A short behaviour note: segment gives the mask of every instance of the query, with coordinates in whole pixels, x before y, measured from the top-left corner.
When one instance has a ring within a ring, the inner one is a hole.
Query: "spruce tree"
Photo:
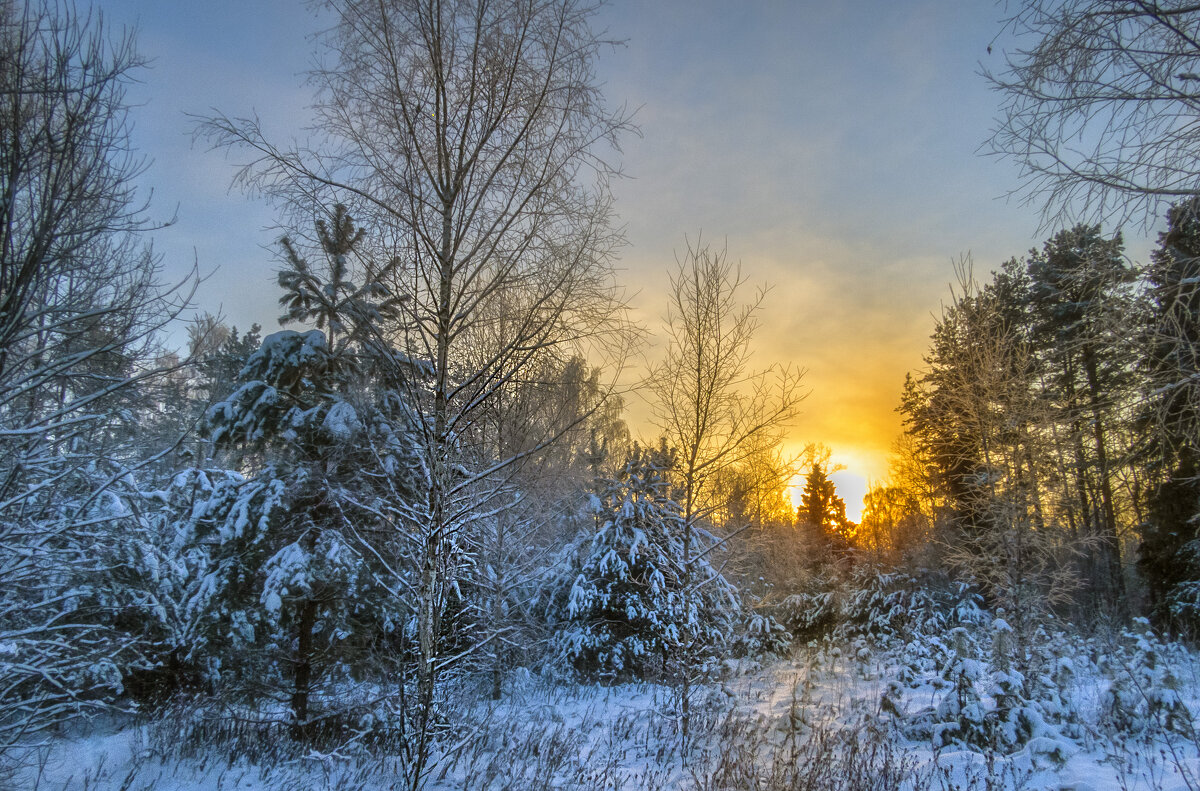
[[[699,584],[689,591],[684,576],[683,512],[668,477],[675,455],[665,449],[635,448],[615,479],[606,482],[592,504],[598,529],[582,550],[579,568],[566,602],[567,627],[563,640],[565,655],[582,676],[610,682],[644,679],[653,672],[670,672],[673,655],[684,645],[699,646],[701,655],[722,644],[736,600],[733,589],[707,560],[692,561]]]
[[[798,524],[808,532],[811,543],[817,548],[837,556],[845,556],[852,548],[852,525],[846,518],[844,501],[836,492],[835,484],[828,476],[820,463],[814,463],[806,477],[797,514]]]

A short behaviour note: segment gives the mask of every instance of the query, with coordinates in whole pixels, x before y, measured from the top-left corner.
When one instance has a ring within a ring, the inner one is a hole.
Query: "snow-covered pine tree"
[[[226,658],[237,655],[239,649],[255,644],[256,627],[229,598],[248,584],[245,576],[254,570],[253,552],[262,543],[274,512],[284,505],[282,485],[265,480],[252,485],[235,470],[191,468],[180,471],[163,488],[141,491],[128,499],[134,510],[123,521],[106,578],[109,587],[122,593],[118,624],[127,632],[139,634],[145,663],[128,671],[124,684],[126,694],[139,703],[162,704],[183,690],[198,690],[221,679]]]
[[[668,477],[675,455],[664,447],[655,449],[636,446],[616,478],[605,483],[593,503],[597,531],[581,548],[581,561],[566,603],[568,625],[562,636],[564,654],[582,676],[609,682],[643,679],[656,672],[669,672],[677,647],[688,643],[713,648],[722,642],[737,602],[732,588],[704,558],[692,562],[697,578],[706,581],[688,594],[684,579],[683,515]]]
[[[197,508],[213,515],[214,538],[222,545],[215,567],[226,571],[222,621],[231,625],[232,641],[267,659],[266,667],[243,664],[256,678],[290,686],[291,718],[298,734],[307,734],[311,700],[322,674],[337,666],[350,670],[358,643],[386,636],[404,622],[397,590],[405,573],[397,512],[428,486],[411,438],[415,420],[406,399],[420,365],[395,365],[400,356],[384,345],[375,325],[397,303],[369,272],[356,284],[350,258],[362,236],[342,207],[337,206],[330,226],[319,220],[316,230],[329,270],[319,273],[285,240],[289,268],[280,273],[286,321],[312,322],[322,329],[277,332],[266,337],[241,370],[237,390],[209,410],[207,419],[212,442],[233,452],[238,469],[250,471],[242,485],[213,494],[216,499]]]
[[[515,378],[500,388],[473,428],[482,436],[473,445],[484,452],[486,459],[515,459],[506,472],[491,483],[498,506],[481,515],[466,533],[466,546],[472,561],[457,586],[467,604],[457,636],[461,642],[474,642],[474,657],[490,666],[493,699],[501,699],[504,675],[515,665],[536,662],[533,651],[551,648],[544,596],[567,593],[563,587],[546,583],[557,576],[582,524],[593,524],[589,506],[592,483],[610,450],[628,447],[628,431],[621,417],[622,399],[606,394],[599,368],[590,366],[581,355],[561,360],[554,349],[547,350],[539,360],[531,361],[529,374]],[[445,645],[447,651],[463,651],[473,646]],[[558,440],[545,446],[547,436]]]

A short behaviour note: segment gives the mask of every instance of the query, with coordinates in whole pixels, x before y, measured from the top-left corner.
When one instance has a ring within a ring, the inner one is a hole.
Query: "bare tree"
[[[937,524],[941,521],[948,508],[939,470],[920,441],[910,433],[904,432],[892,444],[888,478],[891,486],[897,488],[916,505],[915,515],[920,526],[918,532],[931,537]]]
[[[1175,200],[1200,193],[1200,72],[1200,6],[1179,0],[1023,0],[1007,24],[1016,37],[1017,49],[1007,54],[1005,70],[984,73],[1002,97],[1000,118],[989,144],[993,152],[1016,160],[1021,166],[1027,200],[1042,204],[1047,226],[1078,216],[1119,224],[1128,218],[1150,223],[1164,200]]]
[[[893,484],[874,485],[864,497],[864,509],[856,536],[860,550],[869,553],[872,563],[879,564],[886,558],[892,564],[903,559],[904,555],[928,538],[928,524],[923,517],[920,501],[901,486]]]
[[[698,551],[696,531],[721,506],[713,497],[719,475],[760,450],[763,443],[778,445],[805,395],[801,387],[802,371],[785,365],[756,370],[751,367],[751,342],[759,324],[757,315],[766,291],[759,289],[748,303],[740,303],[739,289],[746,284],[739,266],[729,260],[726,250],[714,250],[698,240],[694,247],[691,242],[671,277],[666,328],[668,342],[665,358],[650,375],[656,424],[669,444],[679,451],[678,468],[683,498],[683,585],[686,593],[713,581],[693,577]],[[693,630],[685,624],[679,646],[683,671],[680,718],[682,737],[687,744],[690,719],[691,656],[696,648]],[[694,606],[689,608],[687,618],[695,618]]]
[[[481,511],[503,507],[503,473],[515,462],[472,446],[475,425],[492,399],[547,349],[600,355],[624,337],[624,313],[615,291],[610,262],[620,236],[612,230],[608,180],[614,171],[607,158],[628,121],[604,106],[595,74],[595,57],[603,42],[589,26],[596,5],[578,0],[329,0],[334,26],[321,38],[326,65],[310,75],[318,90],[316,129],[320,138],[311,145],[280,148],[267,140],[255,119],[214,118],[204,126],[216,143],[251,152],[253,159],[238,177],[246,187],[264,192],[296,216],[308,216],[315,206],[341,201],[383,235],[375,271],[405,298],[405,320],[379,329],[410,358],[428,362],[431,375],[410,394],[420,413],[421,444],[432,485],[421,502],[407,505],[398,533],[411,545],[419,573],[412,592],[417,603],[417,728],[424,735],[432,723],[437,677],[457,659],[441,653],[442,614],[467,548],[465,536]],[[505,342],[495,347],[485,342],[500,324],[507,328]],[[555,438],[548,435],[526,445],[522,454],[535,453]],[[416,785],[426,768],[423,747],[413,767]]]
[[[478,561],[470,585],[480,593],[477,639],[487,641],[493,700],[501,699],[503,672],[519,656],[528,657],[534,647],[544,648],[547,638],[544,620],[533,613],[533,607],[548,585],[547,572],[554,568],[554,559],[586,519],[586,491],[599,472],[597,467],[610,453],[621,453],[629,434],[620,416],[621,398],[607,394],[602,372],[579,357],[562,361],[547,353],[506,384],[490,401],[479,427],[494,459],[517,459],[496,482],[504,500],[513,504],[480,521],[483,528],[471,538]],[[537,452],[548,437],[558,440]]]
[[[129,490],[133,469],[154,459],[142,449],[132,449],[138,384],[155,375],[155,332],[181,310],[185,299],[156,285],[156,260],[136,236],[146,225],[144,206],[136,201],[133,183],[143,166],[130,152],[124,88],[140,63],[130,32],[109,33],[98,16],[79,16],[71,7],[50,1],[25,3],[0,2],[0,751],[74,716],[110,702],[136,646],[113,627],[116,594],[103,588],[104,572],[113,565],[114,526],[129,515],[119,495]]]
[[[723,470],[715,476],[712,488],[716,510],[709,516],[714,523],[731,532],[749,525],[757,532],[782,526],[790,529],[795,519],[795,511],[786,491],[798,468],[798,459],[786,455],[775,437],[765,435],[753,439],[744,451],[740,462]]]

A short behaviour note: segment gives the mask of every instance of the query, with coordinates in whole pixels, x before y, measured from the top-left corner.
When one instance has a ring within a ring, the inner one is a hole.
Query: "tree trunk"
[[[412,777],[414,790],[421,784],[428,756],[428,741],[436,687],[440,599],[442,590],[443,559],[446,524],[446,500],[449,410],[449,365],[452,316],[453,253],[452,240],[453,194],[448,194],[443,198],[442,217],[442,232],[438,254],[438,299],[436,312],[434,414],[428,510],[429,517],[419,589],[418,628],[419,657],[417,671],[418,741]]]
[[[497,516],[497,532],[493,570],[493,589],[491,606],[492,638],[492,665],[491,698],[495,702],[501,699],[503,670],[502,665],[503,657],[500,633],[503,628],[503,608],[504,582],[499,575],[503,566],[504,540],[506,531],[506,514],[502,513]]]
[[[682,586],[684,614],[684,628],[681,632],[684,641],[680,653],[680,663],[682,676],[681,693],[681,762],[686,766],[689,751],[690,729],[690,707],[692,651],[694,636],[691,632],[693,594],[692,587],[693,565],[692,549],[694,509],[695,475],[690,469],[686,483],[684,523],[684,564]],[[694,455],[688,466],[694,466]]]
[[[291,702],[293,721],[292,729],[294,738],[305,739],[309,736],[308,729],[309,704],[312,668],[313,636],[317,612],[317,601],[307,598],[300,607],[297,631],[297,650],[294,669],[294,689]]]
[[[1120,617],[1124,616],[1125,589],[1121,566],[1119,537],[1117,532],[1115,512],[1104,429],[1101,412],[1099,374],[1094,352],[1089,348],[1085,353],[1084,358],[1089,390],[1089,401],[1099,476],[1102,516],[1099,534],[1102,543],[1101,558],[1106,586],[1106,601],[1112,612]]]

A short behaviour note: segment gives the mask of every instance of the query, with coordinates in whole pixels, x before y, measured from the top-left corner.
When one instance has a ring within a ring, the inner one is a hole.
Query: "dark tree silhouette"
[[[836,487],[820,463],[814,463],[806,477],[797,514],[798,523],[818,546],[842,556],[853,547],[853,524],[846,517],[845,504],[842,498],[836,494]]]

